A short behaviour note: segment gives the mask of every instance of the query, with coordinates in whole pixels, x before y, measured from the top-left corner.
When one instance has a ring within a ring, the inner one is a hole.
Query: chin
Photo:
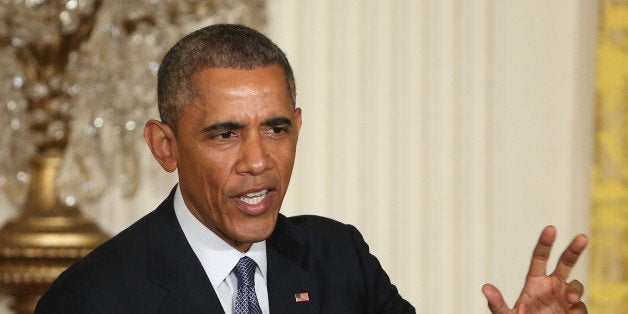
[[[273,220],[272,224],[265,223],[261,226],[249,226],[249,227],[239,231],[238,234],[239,234],[238,241],[244,243],[251,243],[260,242],[266,240],[272,233],[274,229],[276,220]]]

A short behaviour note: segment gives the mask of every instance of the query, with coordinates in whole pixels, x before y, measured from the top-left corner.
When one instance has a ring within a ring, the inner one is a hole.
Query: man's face
[[[219,68],[209,68],[201,71],[193,77],[198,96],[196,101],[182,112],[178,121],[178,131],[174,152],[177,164],[180,187],[186,204],[192,213],[207,227],[238,250],[247,251],[251,243],[265,240],[273,231],[281,204],[288,186],[294,162],[298,135],[301,124],[301,110],[294,107],[287,89],[284,72],[278,65],[246,70]]]

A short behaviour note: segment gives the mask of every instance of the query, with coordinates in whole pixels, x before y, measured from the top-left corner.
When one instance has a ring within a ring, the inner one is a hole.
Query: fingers
[[[482,291],[486,298],[488,302],[488,306],[492,314],[506,313],[509,309],[502,296],[501,292],[494,286],[490,284],[486,284],[482,286]]]
[[[581,298],[584,292],[584,287],[581,282],[577,281],[579,280],[575,280],[567,284],[566,291],[567,300],[570,304],[575,305],[576,305],[581,302]]]
[[[559,260],[553,275],[557,277],[560,281],[565,282],[577,261],[579,257],[586,247],[588,243],[588,238],[584,235],[580,235],[576,236],[562,254]]]
[[[583,302],[579,302],[572,307],[569,312],[571,314],[587,314],[588,312],[588,311],[585,304]]]
[[[556,228],[552,225],[545,227],[540,236],[536,246],[533,252],[532,258],[528,275],[530,277],[538,277],[545,276],[546,274],[547,265],[552,245],[553,245],[556,235]]]

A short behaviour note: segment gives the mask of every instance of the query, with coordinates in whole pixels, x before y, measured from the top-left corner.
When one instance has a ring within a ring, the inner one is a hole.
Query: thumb
[[[501,292],[494,286],[491,284],[486,284],[482,286],[482,291],[486,298],[488,302],[488,306],[492,314],[506,313],[509,309],[505,301],[502,296]]]

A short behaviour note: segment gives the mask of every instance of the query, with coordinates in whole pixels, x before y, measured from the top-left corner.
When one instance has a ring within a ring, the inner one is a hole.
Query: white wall
[[[528,252],[514,249],[515,245],[525,247],[524,242],[519,242],[516,232],[521,231],[531,239],[543,224],[556,224],[559,228],[559,242],[565,245],[572,235],[589,230],[589,179],[593,142],[594,99],[593,94],[595,55],[597,3],[593,1],[495,1],[493,7],[493,64],[492,111],[494,116],[492,130],[492,177],[494,181],[491,200],[493,211],[491,277],[507,285],[512,296],[519,287],[515,283],[521,280],[521,275],[513,272],[516,268],[527,267]],[[586,262],[575,271],[581,278],[586,278]]]
[[[458,0],[385,1],[375,0],[269,0],[269,35],[285,49],[296,70],[299,106],[303,108],[304,121],[292,185],[283,209],[286,214],[312,213],[333,217],[358,227],[404,296],[413,302],[420,313],[487,313],[480,287],[485,282],[497,283],[512,304],[519,293],[533,244],[545,224],[557,224],[561,248],[574,234],[588,231],[589,167],[592,146],[593,92],[596,2],[590,0]],[[110,232],[117,232],[158,204],[176,179],[162,172],[144,149],[144,185],[135,200],[108,197],[100,203],[83,207]],[[585,263],[575,271],[580,279],[585,279]],[[1,216],[8,216],[12,210],[2,210]]]
[[[295,67],[304,122],[293,182],[283,210],[287,213],[315,213],[333,217],[358,226],[405,297],[413,301],[420,313],[485,313],[486,307],[480,288],[484,282],[493,282],[503,289],[508,301],[513,303],[521,288],[533,246],[543,226],[554,223],[559,229],[559,246],[564,246],[574,234],[588,231],[589,176],[592,136],[596,1],[440,0],[406,1],[351,0],[270,1],[269,35],[285,49]],[[586,262],[575,271],[580,279],[585,279]]]

